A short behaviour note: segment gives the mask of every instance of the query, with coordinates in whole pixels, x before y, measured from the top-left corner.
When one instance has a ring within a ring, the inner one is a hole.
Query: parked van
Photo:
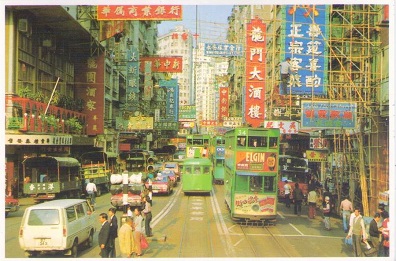
[[[41,253],[52,252],[60,252],[65,255],[69,255],[73,257],[77,257],[78,248],[82,243],[87,247],[92,247],[93,243],[93,237],[95,230],[95,217],[91,214],[94,212],[86,200],[78,199],[60,199],[46,202],[29,207],[25,210],[21,223],[19,234],[19,242],[20,246],[28,256],[34,257]]]

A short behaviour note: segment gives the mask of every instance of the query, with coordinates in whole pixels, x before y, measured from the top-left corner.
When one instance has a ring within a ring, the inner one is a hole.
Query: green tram
[[[187,158],[183,161],[182,168],[182,173],[181,177],[182,181],[182,189],[184,194],[191,193],[210,193],[212,190],[213,184],[213,177],[212,175],[213,169],[211,160],[207,158]]]
[[[209,158],[209,150],[210,142],[211,138],[209,134],[192,134],[186,136],[186,158],[194,158],[196,157],[198,152],[196,151],[200,151],[199,152],[200,157],[205,158]]]
[[[225,140],[223,136],[214,136],[211,141],[210,150],[211,159],[213,164],[214,169],[213,172],[213,179],[215,184],[224,184],[224,171],[225,149]]]
[[[234,221],[255,221],[267,222],[275,221],[277,213],[277,196],[279,145],[279,129],[272,129],[243,127],[239,127],[229,131],[225,135],[225,175],[224,179],[225,193],[225,200],[230,211],[231,217]]]

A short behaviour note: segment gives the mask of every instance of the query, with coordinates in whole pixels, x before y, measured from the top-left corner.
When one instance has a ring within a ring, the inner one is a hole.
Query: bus
[[[36,156],[38,157],[28,157],[22,162],[24,183],[23,188],[24,194],[30,195],[37,202],[41,202],[58,198],[80,198],[81,196],[83,184],[80,169],[80,163],[77,159],[70,157]]]
[[[102,192],[108,192],[110,185],[110,175],[119,171],[117,168],[117,153],[98,151],[92,151],[84,153],[80,156],[82,176],[84,180],[85,186],[91,178],[95,184],[97,189],[96,196],[101,196]]]
[[[250,127],[239,127],[225,133],[225,174],[224,178],[225,200],[230,212],[231,218],[237,222],[257,222],[270,223],[276,221],[277,209],[277,191],[278,169],[279,145],[279,129],[252,128]]]
[[[211,138],[209,134],[192,134],[186,136],[186,157],[189,158],[197,158],[195,157],[209,158],[209,150],[210,142]]]
[[[182,189],[185,195],[189,193],[210,193],[212,189],[213,185],[213,169],[211,160],[207,158],[187,158],[183,161],[182,168],[182,173],[181,177],[182,183]]]
[[[292,190],[294,190],[295,184],[298,183],[301,190],[302,190],[304,198],[303,199],[303,204],[307,204],[308,188],[308,184],[310,177],[310,170],[308,166],[308,160],[304,158],[294,156],[286,155],[279,155],[279,171],[278,192],[278,199],[283,201],[284,197],[284,189],[285,181],[288,180],[288,182],[291,186]]]
[[[214,136],[211,140],[210,150],[210,154],[213,165],[214,170],[213,171],[213,179],[215,184],[224,184],[224,171],[225,149],[225,141],[223,136]]]

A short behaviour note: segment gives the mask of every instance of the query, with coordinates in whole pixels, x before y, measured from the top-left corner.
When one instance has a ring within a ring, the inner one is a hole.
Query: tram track
[[[206,195],[190,194],[181,201],[184,206],[185,219],[181,228],[181,239],[179,245],[178,257],[184,258],[195,257],[214,257],[214,250],[212,226],[216,224],[211,223],[210,215],[211,215],[210,195]]]

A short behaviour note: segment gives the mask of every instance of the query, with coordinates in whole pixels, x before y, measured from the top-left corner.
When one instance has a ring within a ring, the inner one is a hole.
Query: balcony
[[[86,135],[86,123],[87,115],[79,112],[51,105],[49,106],[46,114],[44,114],[48,104],[26,98],[17,97],[10,95],[6,95],[5,105],[6,113],[6,131],[17,131],[25,133],[31,133],[74,134]]]

